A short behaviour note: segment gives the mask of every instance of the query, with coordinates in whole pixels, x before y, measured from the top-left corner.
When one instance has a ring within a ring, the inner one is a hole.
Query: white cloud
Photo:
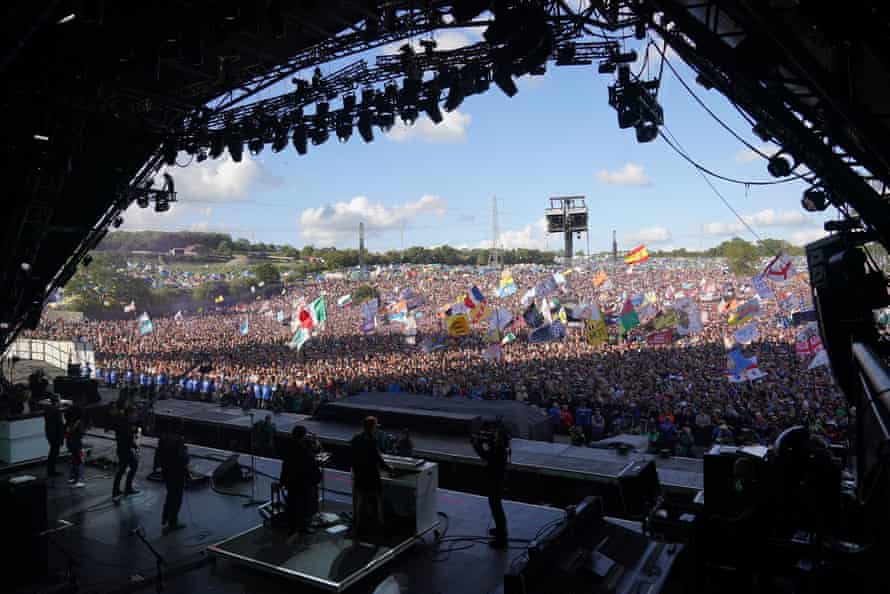
[[[481,41],[484,28],[478,27],[469,27],[460,29],[452,29],[435,32],[432,38],[436,41],[435,51],[449,51],[472,45]],[[402,41],[386,45],[382,48],[380,53],[386,55],[391,55],[399,53],[400,49],[408,42]],[[416,53],[420,53],[424,51],[423,47],[420,43],[420,39],[415,39],[409,43]]]
[[[364,223],[366,236],[378,236],[384,232],[399,229],[403,223],[407,223],[421,215],[428,214],[444,215],[447,211],[447,204],[442,198],[432,195],[424,195],[420,199],[400,205],[392,206],[371,202],[366,196],[357,196],[346,202],[340,202],[316,208],[305,209],[300,215],[297,222],[304,242],[322,247],[332,246],[353,245],[357,242],[359,223]]]
[[[764,227],[798,227],[806,225],[810,222],[802,211],[786,211],[778,212],[771,209],[765,209],[756,213],[742,216],[743,220],[756,229]],[[702,232],[704,236],[726,236],[744,232],[748,229],[740,222],[713,222],[703,225]]]
[[[388,139],[398,142],[406,142],[414,140],[420,140],[431,143],[448,144],[461,143],[466,140],[466,130],[471,122],[471,116],[457,110],[450,112],[443,112],[443,121],[435,125],[425,114],[421,114],[413,125],[408,125],[398,119],[395,125],[386,135]]]
[[[499,239],[499,244],[502,249],[512,249],[521,248],[547,250],[547,236],[548,238],[546,219],[542,217],[536,221],[521,228],[508,230],[501,232]],[[491,247],[491,239],[481,241],[475,245],[464,244],[458,247],[469,249],[476,248],[487,249]]]
[[[789,241],[795,245],[803,245],[826,236],[827,234],[824,229],[816,227],[816,228],[807,229],[795,232],[791,234]]]
[[[744,164],[750,163],[762,159],[761,155],[757,152],[749,148],[746,148],[736,153],[734,159],[737,163]],[[765,143],[755,147],[761,153],[771,156],[779,150],[779,147],[772,143]]]
[[[662,244],[673,241],[673,237],[671,231],[665,227],[659,226],[654,226],[641,229],[635,233],[629,235],[626,239],[632,243],[639,243]]]
[[[601,170],[596,173],[597,179],[604,183],[616,185],[635,186],[649,186],[652,182],[642,166],[632,163],[627,163],[620,169],[616,171]]]
[[[221,201],[242,200],[253,194],[256,190],[264,186],[275,186],[280,181],[245,151],[241,163],[235,163],[227,153],[215,160],[209,159],[201,163],[195,162],[186,167],[165,167],[160,173],[168,172],[173,178],[179,202],[200,201]],[[191,158],[183,153],[179,157],[179,163]],[[155,179],[157,184],[163,181],[163,176],[159,174]]]

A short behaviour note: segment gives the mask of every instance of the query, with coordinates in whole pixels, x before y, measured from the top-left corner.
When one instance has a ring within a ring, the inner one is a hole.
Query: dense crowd
[[[659,346],[645,341],[652,328],[644,324],[625,333],[610,324],[608,341],[592,345],[575,323],[564,338],[537,343],[529,342],[521,300],[526,291],[555,271],[536,267],[515,267],[511,272],[518,291],[505,298],[496,295],[500,272],[465,269],[390,271],[370,281],[331,279],[287,287],[280,296],[169,318],[154,319],[152,333],[139,334],[135,319],[115,321],[43,322],[31,337],[88,340],[96,351],[96,372],[105,383],[140,382],[195,398],[257,403],[310,413],[321,401],[367,391],[404,391],[444,397],[521,400],[550,415],[557,431],[569,433],[578,441],[619,433],[642,433],[689,454],[691,444],[740,439],[765,442],[790,425],[805,424],[830,440],[844,440],[854,412],[834,384],[827,365],[808,369],[812,357],[797,357],[794,344],[800,328],[791,324],[791,310],[806,308],[810,290],[805,275],[794,275],[775,287],[777,298],[764,300],[754,321],[760,337],[737,348],[748,358],[756,357],[762,379],[732,382],[726,377],[728,340],[736,328],[728,325],[727,303],[748,301],[756,294],[749,278],[738,278],[715,260],[649,260],[629,272],[624,266],[606,268],[607,281],[599,270],[570,270],[554,296],[563,302],[597,303],[605,316],[615,307],[613,321],[632,295],[649,294],[649,312],[664,310],[683,293],[695,303],[704,321],[701,330]],[[498,336],[512,332],[517,340],[504,344],[501,358],[482,357],[492,338],[485,323],[474,324],[468,336],[446,338],[442,349],[421,348],[426,339],[444,334],[443,318],[436,313],[444,305],[460,300],[473,284],[482,290],[489,306],[508,309],[515,321]],[[338,307],[335,302],[367,282],[379,292],[381,306],[397,300],[406,287],[415,294],[417,337],[407,337],[404,324],[385,321],[369,332],[362,332],[362,308],[356,303]],[[299,351],[288,347],[294,332],[288,321],[299,313],[299,305],[325,295],[328,318]]]

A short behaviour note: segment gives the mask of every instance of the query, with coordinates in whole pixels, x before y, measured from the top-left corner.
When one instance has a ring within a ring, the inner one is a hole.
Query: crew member
[[[48,385],[48,381],[44,375],[43,370],[39,369],[30,374],[28,380],[31,397],[31,402],[36,403],[45,398]]]
[[[385,462],[379,450],[376,435],[378,422],[374,416],[367,416],[363,422],[363,431],[352,438],[351,442],[353,487],[354,531],[356,538],[360,538],[362,533],[365,529],[365,517],[368,512],[374,513],[376,523],[382,533],[383,523],[383,502],[382,483],[380,473],[381,468],[391,472],[391,467]]]
[[[118,421],[115,432],[118,463],[118,468],[114,479],[112,496],[115,501],[121,498],[120,482],[126,470],[127,473],[124,495],[132,495],[140,492],[133,487],[133,481],[138,468],[139,459],[137,438],[138,434],[138,427],[133,421],[133,407],[128,405],[124,410]]]
[[[492,532],[493,538],[489,543],[492,548],[505,549],[508,544],[507,522],[502,502],[504,489],[505,475],[510,449],[510,437],[503,425],[499,423],[492,437],[484,437],[474,433],[471,439],[472,445],[477,453],[486,463],[485,469],[488,481],[488,499],[495,525]]]
[[[56,464],[62,443],[63,443],[65,434],[65,425],[60,407],[59,397],[51,394],[50,405],[46,408],[45,415],[45,433],[49,446],[49,451],[47,459],[47,477],[57,477],[60,473],[56,471]]]
[[[171,431],[161,436],[157,446],[155,462],[155,468],[161,468],[166,487],[166,495],[162,515],[162,525],[165,534],[185,527],[178,522],[178,514],[182,501],[183,494],[188,473],[188,452],[182,435],[183,431],[183,424],[180,419],[173,427]]]
[[[321,472],[312,450],[307,442],[307,431],[304,426],[298,425],[293,428],[288,451],[283,461],[279,482],[287,491],[286,505],[285,510],[290,533],[295,534],[308,531],[308,524],[314,508],[313,499],[317,497],[317,486],[321,480]]]

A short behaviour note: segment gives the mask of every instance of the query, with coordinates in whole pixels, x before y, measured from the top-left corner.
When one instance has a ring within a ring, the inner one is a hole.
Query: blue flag
[[[240,333],[243,337],[249,333],[249,322],[248,318],[245,317],[243,321],[240,326]]]

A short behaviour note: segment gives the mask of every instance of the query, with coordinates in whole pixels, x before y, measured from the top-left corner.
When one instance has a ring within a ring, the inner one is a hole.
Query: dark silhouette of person
[[[162,513],[162,524],[165,534],[185,527],[177,521],[188,473],[188,451],[182,435],[183,431],[183,424],[181,420],[174,424],[170,431],[162,435],[158,442],[154,466],[161,469],[166,487],[166,496]]]
[[[307,431],[304,426],[296,425],[291,432],[291,442],[283,462],[279,482],[287,491],[285,512],[287,517],[288,527],[291,534],[308,531],[308,524],[315,507],[313,499],[317,497],[317,486],[321,480],[321,472],[312,449],[307,441]]]
[[[366,529],[365,518],[369,511],[373,513],[381,532],[376,536],[381,536],[384,523],[382,482],[380,474],[381,469],[391,471],[390,466],[385,462],[379,449],[376,435],[378,423],[376,417],[370,416],[364,419],[362,432],[354,436],[351,441],[354,517],[354,532],[357,538],[361,538]]]
[[[56,469],[56,464],[65,435],[65,424],[61,410],[59,400],[57,396],[52,396],[50,404],[45,410],[45,435],[49,445],[49,450],[47,458],[47,477],[55,477],[61,475]]]
[[[510,449],[510,436],[503,424],[498,424],[493,436],[489,438],[474,435],[471,439],[475,451],[486,463],[485,468],[488,481],[487,497],[495,524],[493,532],[493,539],[488,543],[492,547],[498,549],[505,549],[508,544],[508,535],[506,515],[503,506],[503,498],[506,468]]]
[[[133,481],[138,468],[139,455],[137,442],[138,426],[132,421],[133,410],[132,406],[127,406],[117,421],[115,432],[118,466],[113,485],[113,498],[117,499],[121,497],[120,482],[125,472],[127,473],[125,485],[124,495],[132,495],[140,492],[133,487]]]

